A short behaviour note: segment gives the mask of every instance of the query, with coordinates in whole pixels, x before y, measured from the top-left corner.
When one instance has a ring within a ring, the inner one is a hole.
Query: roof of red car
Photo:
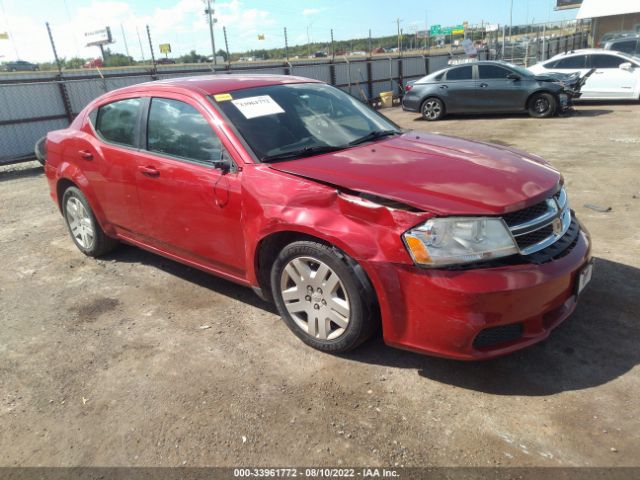
[[[139,89],[141,85],[152,87],[171,87],[191,90],[210,95],[243,89],[263,86],[299,83],[319,83],[319,81],[302,77],[287,75],[255,74],[216,74],[214,75],[201,75],[168,79],[130,86],[131,89]]]

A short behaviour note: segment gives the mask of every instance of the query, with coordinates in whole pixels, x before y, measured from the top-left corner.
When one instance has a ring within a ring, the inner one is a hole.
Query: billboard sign
[[[161,53],[166,54],[171,53],[171,46],[169,43],[159,44],[159,49]]]
[[[84,34],[87,41],[86,46],[97,46],[109,44],[114,43],[111,32],[110,28],[108,26],[103,29],[95,30]]]
[[[430,36],[444,35],[448,36],[455,35],[463,35],[465,31],[465,25],[458,25],[451,27],[446,27],[444,28],[440,25],[434,25],[430,27]]]
[[[580,7],[582,3],[582,0],[556,0],[556,5],[555,9],[558,10],[571,9]]]

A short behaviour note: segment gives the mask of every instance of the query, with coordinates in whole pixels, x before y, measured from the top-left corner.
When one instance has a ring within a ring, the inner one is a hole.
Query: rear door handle
[[[139,166],[138,169],[143,175],[150,177],[157,177],[161,174],[160,173],[155,167],[151,166]]]
[[[485,83],[481,83],[480,86],[482,88],[487,88],[489,85]]]
[[[79,150],[78,152],[81,158],[85,160],[91,160],[93,159],[93,155],[90,151],[86,150]]]
[[[440,89],[448,89],[448,85],[442,85],[441,84]]]

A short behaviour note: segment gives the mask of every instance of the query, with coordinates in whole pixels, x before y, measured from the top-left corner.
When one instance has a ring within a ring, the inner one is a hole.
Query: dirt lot
[[[508,118],[460,118],[429,124],[396,109],[386,113],[403,126],[512,145],[546,157],[564,172],[572,205],[593,235],[597,270],[575,314],[544,343],[506,358],[475,364],[436,359],[387,348],[376,338],[352,354],[341,357],[322,354],[304,346],[288,330],[271,308],[245,289],[126,245],[101,261],[86,258],[74,247],[48,194],[42,171],[36,163],[0,168],[0,465],[193,465],[226,466],[249,465],[484,466],[488,465],[537,466],[640,466],[640,254],[640,104],[581,105],[573,116],[540,121],[516,115]],[[583,207],[588,203],[613,207],[607,214]]]

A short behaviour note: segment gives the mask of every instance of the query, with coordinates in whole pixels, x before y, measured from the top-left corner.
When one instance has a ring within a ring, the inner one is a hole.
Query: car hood
[[[501,214],[520,209],[539,202],[554,192],[561,178],[560,174],[541,158],[505,147],[445,136],[414,132],[408,132],[394,137],[331,153],[270,164],[272,169],[322,182],[341,188],[385,198],[440,215],[462,215]]]

